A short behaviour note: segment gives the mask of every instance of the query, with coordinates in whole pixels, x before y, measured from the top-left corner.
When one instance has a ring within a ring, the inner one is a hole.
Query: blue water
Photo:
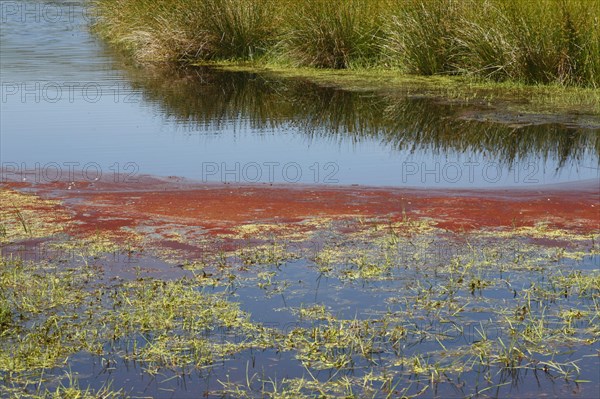
[[[72,174],[74,180],[124,173],[135,175],[181,176],[197,180],[248,183],[290,183],[471,188],[480,187],[533,186],[598,178],[598,152],[593,139],[598,130],[548,126],[557,129],[556,143],[548,142],[545,149],[522,150],[508,162],[505,157],[510,148],[447,145],[396,143],[389,136],[410,133],[411,137],[428,123],[420,122],[411,127],[388,127],[385,135],[379,127],[367,128],[367,134],[356,135],[350,126],[369,125],[369,112],[361,110],[364,104],[371,104],[373,94],[344,94],[332,89],[318,89],[309,85],[292,91],[283,85],[282,95],[274,97],[271,89],[267,110],[289,107],[286,91],[295,101],[300,92],[314,97],[290,105],[297,113],[282,112],[262,123],[256,112],[226,104],[229,111],[218,118],[199,106],[188,113],[182,111],[182,104],[190,102],[190,93],[169,93],[177,99],[165,101],[165,92],[152,93],[150,82],[162,79],[139,76],[152,75],[143,68],[127,67],[89,31],[90,12],[79,2],[2,2],[0,159],[3,177],[46,181]],[[197,87],[196,96],[204,103],[221,105],[223,98],[215,95],[214,86],[193,80],[189,87]],[[576,152],[561,160],[560,136],[569,136],[573,131],[593,138],[583,142],[573,141]],[[453,110],[456,106],[427,106],[416,118]],[[325,117],[319,115],[320,105],[303,113],[299,109],[318,101],[327,105]],[[203,71],[202,78],[213,74],[217,80],[230,81],[234,75]],[[433,128],[438,130],[443,144],[447,120],[441,118]],[[490,129],[490,124],[469,123],[464,130]],[[530,126],[522,130],[503,127],[500,134],[524,134]],[[461,125],[454,125],[450,134],[457,136],[466,134]],[[247,86],[249,80],[260,78],[238,74],[235,78]],[[337,108],[345,108],[339,116],[345,123],[335,124]],[[223,86],[229,96],[239,94],[240,90]],[[250,97],[262,95],[261,89],[252,88]],[[169,86],[169,78],[164,78],[164,85]]]

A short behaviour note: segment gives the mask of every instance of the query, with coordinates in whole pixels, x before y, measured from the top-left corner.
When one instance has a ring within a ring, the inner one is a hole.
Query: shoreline
[[[213,3],[197,0],[169,3],[158,11],[137,0],[117,8],[112,2],[101,0],[93,6],[100,18],[91,26],[92,32],[132,63],[208,66],[225,70],[276,75],[280,77],[306,79],[320,85],[360,91],[371,90],[394,91],[487,105],[492,103],[515,112],[553,114],[557,112],[600,116],[600,95],[598,91],[598,21],[583,2],[536,4],[528,2],[448,2],[444,0],[404,2],[389,0],[332,3],[308,0],[295,4],[250,1]],[[421,21],[438,21],[427,29]],[[569,28],[576,20],[578,25],[576,33]]]
[[[296,79],[303,80],[322,87],[331,87],[353,92],[373,92],[385,95],[394,95],[429,98],[443,103],[471,105],[474,109],[461,117],[466,120],[492,121],[498,123],[523,126],[555,123],[573,127],[591,129],[600,129],[600,91],[594,88],[584,87],[562,86],[555,84],[527,84],[512,81],[497,82],[469,76],[437,75],[428,76],[409,74],[393,68],[322,69],[256,62],[238,61],[200,61],[180,64],[185,67],[204,67],[229,72],[253,73],[281,79]],[[148,63],[144,62],[142,66],[178,65],[170,62]]]

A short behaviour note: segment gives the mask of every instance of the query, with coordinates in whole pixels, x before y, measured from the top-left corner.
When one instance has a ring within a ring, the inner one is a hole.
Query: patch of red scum
[[[114,233],[141,226],[168,224],[199,227],[213,234],[224,233],[237,226],[252,223],[292,223],[315,217],[341,218],[350,217],[375,217],[398,221],[407,216],[412,219],[427,218],[433,219],[439,227],[452,231],[467,231],[485,228],[508,228],[534,225],[546,221],[550,227],[561,228],[580,233],[600,232],[600,188],[597,181],[526,189],[460,190],[314,186],[201,184],[181,180],[144,177],[132,183],[101,182],[68,184],[61,182],[28,186],[41,195],[63,200],[65,205],[74,215],[76,233],[85,234],[100,231]],[[10,188],[25,187],[24,183],[5,183]]]

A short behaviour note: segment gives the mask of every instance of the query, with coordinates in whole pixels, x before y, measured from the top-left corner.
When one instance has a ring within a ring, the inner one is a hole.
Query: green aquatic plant
[[[191,368],[207,366],[250,347],[259,348],[269,341],[270,332],[249,320],[248,315],[241,311],[236,303],[227,301],[222,295],[201,293],[202,287],[190,280],[162,281],[139,277],[129,282],[108,286],[103,283],[101,270],[84,265],[67,269],[43,262],[35,263],[1,257],[0,268],[0,378],[10,378],[6,389],[25,387],[37,378],[42,378],[45,371],[68,363],[69,357],[77,353],[85,353],[112,356],[116,355],[140,363],[148,373],[155,373],[162,369]],[[85,394],[71,383],[56,392]]]
[[[188,0],[173,2],[164,0],[156,1],[110,1],[95,1],[100,17],[94,28],[99,33],[113,43],[124,48],[133,54],[139,60],[152,60],[156,61],[171,60],[179,61],[218,58],[251,59],[266,52],[273,40],[278,17],[273,14],[276,2],[252,0],[237,1],[229,0]]]
[[[193,375],[206,384],[207,395],[246,397],[416,397],[433,392],[459,392],[463,396],[494,392],[545,393],[558,378],[570,389],[580,385],[588,388],[588,367],[600,344],[597,248],[595,235],[555,228],[552,224],[454,233],[438,228],[433,221],[406,214],[396,219],[353,218],[311,225],[318,231],[297,235],[288,227],[275,241],[273,228],[250,226],[235,231],[235,239],[256,238],[241,246],[201,259],[190,259],[174,270],[185,275],[155,278],[143,260],[129,278],[110,278],[102,265],[115,265],[114,252],[128,254],[128,247],[112,247],[110,237],[83,239],[49,236],[63,245],[46,243],[48,247],[79,250],[83,254],[67,260],[60,256],[31,261],[19,260],[10,245],[1,247],[0,274],[0,396],[34,397],[119,397],[129,395],[122,383],[87,389],[87,376],[63,373],[81,361],[97,361],[111,372],[137,366],[133,383],[151,378],[159,392],[184,388],[168,388],[170,382]],[[526,372],[544,375],[538,392],[518,385]],[[301,239],[293,253],[282,238]],[[36,213],[24,208],[30,223],[37,224]],[[98,383],[109,380],[110,373],[100,373]],[[284,368],[296,373],[291,377],[280,372]],[[22,231],[16,219],[11,228]],[[307,253],[297,250],[304,247],[315,248]],[[270,315],[284,323],[271,323]]]
[[[40,238],[63,232],[70,222],[70,215],[65,211],[58,208],[58,201],[49,200],[45,200],[31,194],[21,193],[13,190],[5,189],[0,189],[0,203],[4,204],[0,210],[0,243],[15,242],[23,239]]]

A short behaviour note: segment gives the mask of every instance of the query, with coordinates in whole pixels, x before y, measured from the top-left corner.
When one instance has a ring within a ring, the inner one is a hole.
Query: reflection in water
[[[519,126],[490,122],[483,122],[461,118],[474,107],[462,104],[443,104],[429,98],[412,98],[401,95],[346,91],[330,87],[321,87],[299,79],[283,80],[252,73],[215,71],[208,68],[171,67],[161,65],[140,69],[125,67],[134,88],[142,90],[147,101],[159,105],[165,116],[195,129],[220,130],[226,125],[262,130],[280,129],[293,125],[314,142],[350,140],[357,143],[364,139],[376,140],[399,151],[442,153],[450,151],[464,153],[480,153],[508,165],[519,159],[533,158],[544,160],[555,160],[559,168],[571,162],[580,164],[585,158],[597,160],[600,153],[600,137],[598,129],[571,128],[558,124],[546,124]]]
[[[140,173],[164,176],[174,175],[206,181],[223,181],[229,179],[227,171],[235,170],[235,182],[256,182],[243,173],[248,166],[260,166],[258,183],[356,184],[373,186],[498,187],[522,184],[543,184],[597,178],[600,143],[598,129],[576,129],[557,124],[517,127],[484,121],[486,116],[497,119],[492,110],[461,104],[443,104],[431,99],[410,97],[400,93],[349,92],[330,87],[320,87],[300,79],[283,80],[260,74],[219,72],[205,68],[189,68],[159,65],[139,67],[129,65],[91,36],[79,2],[67,2],[73,9],[66,24],[8,15],[0,33],[2,38],[1,79],[15,94],[5,96],[2,106],[0,159],[10,165],[26,165],[30,170],[35,164],[97,163],[107,175],[122,165],[135,164]],[[16,92],[18,88],[32,88],[48,83],[63,88],[61,101],[34,101],[34,95]],[[286,165],[298,165],[298,180],[284,173]],[[91,99],[84,95],[87,84],[104,94]],[[206,174],[206,165],[219,167],[221,173]],[[468,163],[479,165],[472,180]],[[272,180],[270,165],[279,165]],[[67,87],[77,88],[73,99]],[[557,118],[546,117],[539,119],[565,122]],[[33,2],[40,7],[47,2]],[[534,179],[527,179],[532,169]]]
[[[356,159],[370,150],[368,143],[380,143],[382,147],[415,154],[415,160],[427,159],[427,153],[446,155],[454,153],[483,154],[508,165],[526,158],[555,160],[554,165],[583,164],[584,160],[597,168],[600,140],[598,131],[570,129],[557,125],[531,126],[516,129],[498,124],[469,121],[460,118],[468,108],[463,105],[446,105],[422,98],[411,99],[392,94],[355,93],[313,85],[301,80],[280,80],[254,74],[214,72],[204,68],[136,68],[122,65],[110,66],[112,54],[103,51],[77,19],[70,26],[27,18],[25,22],[7,15],[0,32],[2,40],[2,81],[32,85],[39,81],[76,81],[101,85],[109,94],[96,104],[80,100],[52,103],[22,102],[17,95],[2,104],[2,161],[19,163],[81,161],[102,163],[103,167],[131,161],[139,162],[143,173],[156,164],[155,174],[193,173],[199,162],[210,160],[218,145],[173,139],[176,126],[227,136],[219,160],[238,161],[249,150],[244,145],[236,155],[231,134],[253,133],[252,138],[271,151],[279,145],[260,140],[254,134],[303,135],[314,147],[298,145],[296,151],[302,159],[311,157],[315,147],[326,147],[328,160],[342,156],[326,143],[360,143],[356,152],[345,156],[353,163],[375,160],[377,166],[361,181],[375,184],[376,174],[394,164],[384,161],[385,150],[375,149],[373,158]],[[409,241],[415,252],[399,253],[391,280],[371,283],[362,279],[354,283],[320,276],[322,270],[306,258],[284,265],[273,279],[274,287],[291,285],[281,296],[273,296],[255,283],[254,273],[270,269],[255,268],[236,279],[238,291],[230,297],[251,314],[254,322],[272,323],[283,332],[299,318],[291,311],[305,305],[325,304],[338,316],[346,318],[380,316],[391,309],[401,317],[399,323],[420,321],[425,332],[429,320],[419,313],[407,318],[402,307],[406,291],[415,304],[414,281],[429,281],[441,290],[435,301],[447,294],[441,289],[454,278],[443,273],[431,276],[431,265],[451,263],[455,247],[436,241],[437,252],[426,252]],[[83,351],[67,359],[63,367],[43,371],[45,377],[62,378],[71,367],[82,387],[99,388],[112,379],[116,389],[123,388],[135,396],[194,397],[221,389],[220,380],[245,381],[256,374],[268,379],[307,376],[294,351],[244,352],[204,369],[199,368],[188,378],[186,369],[160,370],[159,375],[141,370],[148,365],[125,362],[126,347],[107,347],[101,357]],[[541,265],[528,272],[505,273],[500,266],[476,277],[489,281],[510,281],[516,287],[542,287],[551,284],[550,276],[569,276],[582,269],[598,269],[598,260],[585,260],[573,265],[535,254]],[[534,380],[526,369],[518,375],[502,374],[502,368],[490,369],[498,387],[495,396],[555,393],[577,397],[576,383],[566,381],[563,389],[546,375]],[[487,288],[482,309],[478,301],[458,317],[473,330],[489,320],[490,325],[501,317],[485,310],[491,300],[504,301],[512,309],[522,301],[508,290]],[[112,98],[113,90],[121,81],[121,67],[131,83],[170,123],[158,126],[143,106]],[[597,344],[565,354],[555,361],[583,359],[581,380],[594,380],[582,392],[597,392],[597,365],[593,357]],[[144,257],[134,267],[113,259],[88,261],[105,269],[105,277],[135,269],[135,273],[150,267],[167,271],[171,265]],[[430,396],[470,396],[483,377],[475,372],[462,374],[460,385],[446,384]],[[419,355],[440,347],[431,336],[424,340],[420,325],[406,340],[405,356]],[[558,311],[583,306],[576,296],[562,298],[559,304],[552,295],[548,304]],[[311,371],[323,382],[333,375],[344,377],[338,370]],[[57,257],[57,262],[68,268],[89,262],[78,257],[71,263]],[[358,376],[372,369],[366,359],[355,368]],[[412,383],[399,370],[395,370],[402,387]],[[465,333],[442,339],[463,344]],[[509,250],[500,251],[509,262],[515,249],[510,243]],[[112,291],[104,287],[92,290],[105,297]],[[517,252],[515,259],[535,257],[529,252]],[[460,300],[474,296],[465,290],[456,294]],[[296,142],[282,140],[281,147],[288,149]],[[473,252],[470,242],[464,248],[465,256]],[[388,350],[390,362],[401,356]],[[35,379],[32,393],[43,382]],[[216,341],[222,341],[218,331],[212,331]],[[29,9],[46,2],[30,2]],[[5,372],[3,383],[13,378]],[[416,384],[408,394],[419,392]],[[79,18],[82,14],[78,8],[73,15]],[[386,360],[384,353],[375,358]],[[538,309],[545,316],[546,308]]]

